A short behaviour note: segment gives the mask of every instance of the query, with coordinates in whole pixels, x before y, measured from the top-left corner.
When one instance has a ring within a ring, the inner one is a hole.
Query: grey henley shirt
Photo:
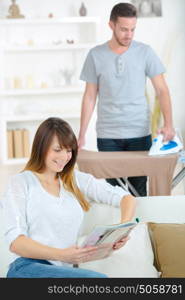
[[[158,57],[149,45],[136,41],[132,41],[127,51],[122,54],[115,54],[110,48],[107,42],[91,49],[88,54],[81,72],[80,79],[87,82],[97,84],[98,88],[97,119],[96,129],[97,129],[97,138],[114,138],[116,139],[140,137],[150,134],[150,110],[145,96],[146,80],[147,77],[151,78],[164,72],[165,72],[165,68]]]

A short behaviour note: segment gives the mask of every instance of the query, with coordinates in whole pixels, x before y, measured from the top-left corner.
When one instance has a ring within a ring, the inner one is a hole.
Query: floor
[[[24,167],[23,165],[12,165],[10,166],[0,166],[0,179],[1,177],[0,184],[0,197],[2,196],[7,183],[10,176],[17,173],[21,171]],[[172,191],[172,195],[184,195],[185,193],[185,176],[184,178]],[[174,176],[181,170],[182,166],[183,165],[178,164],[176,167],[174,174]]]

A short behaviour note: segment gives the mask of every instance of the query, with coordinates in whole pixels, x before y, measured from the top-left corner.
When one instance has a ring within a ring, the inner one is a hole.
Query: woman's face
[[[55,134],[52,141],[47,154],[46,156],[45,163],[46,170],[49,171],[56,173],[61,172],[65,166],[70,160],[72,156],[72,151],[71,149],[61,148],[57,137]]]

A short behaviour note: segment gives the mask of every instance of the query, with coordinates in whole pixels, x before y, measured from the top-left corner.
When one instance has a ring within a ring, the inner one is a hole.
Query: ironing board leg
[[[185,166],[174,178],[172,181],[172,190],[185,176]]]
[[[134,195],[134,196],[139,197],[141,196],[139,194],[129,181],[128,179],[124,177],[125,178],[123,178],[126,183],[127,184],[129,188],[132,192]],[[117,181],[124,190],[128,190],[127,189],[126,187],[120,179],[121,178],[116,178]]]

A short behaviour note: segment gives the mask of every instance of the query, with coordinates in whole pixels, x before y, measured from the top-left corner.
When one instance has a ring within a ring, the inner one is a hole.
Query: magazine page
[[[134,227],[138,224],[135,222],[129,222],[125,223],[115,224],[112,225],[96,226],[92,231],[87,237],[82,246],[84,247],[86,246],[90,246],[99,244],[102,242],[110,235],[110,239],[106,241],[109,242],[114,242],[114,236],[116,241],[119,236],[122,236],[127,235],[133,227]],[[114,235],[113,233],[114,231]]]
[[[134,224],[133,226],[125,227],[121,227],[106,234],[100,239],[99,238],[99,242],[98,240],[96,244],[97,245],[104,243],[113,243],[113,244],[124,238],[129,235],[130,231],[136,226]]]
[[[130,232],[137,224],[138,223],[133,222],[129,222],[127,223],[123,223],[110,225],[100,226],[96,226],[92,231],[86,238],[82,245],[82,247],[87,247],[92,246],[94,245],[98,247],[97,251],[92,255],[90,261],[95,260],[101,259],[105,258],[109,256],[113,250],[113,246],[115,242],[117,242],[127,236]]]

